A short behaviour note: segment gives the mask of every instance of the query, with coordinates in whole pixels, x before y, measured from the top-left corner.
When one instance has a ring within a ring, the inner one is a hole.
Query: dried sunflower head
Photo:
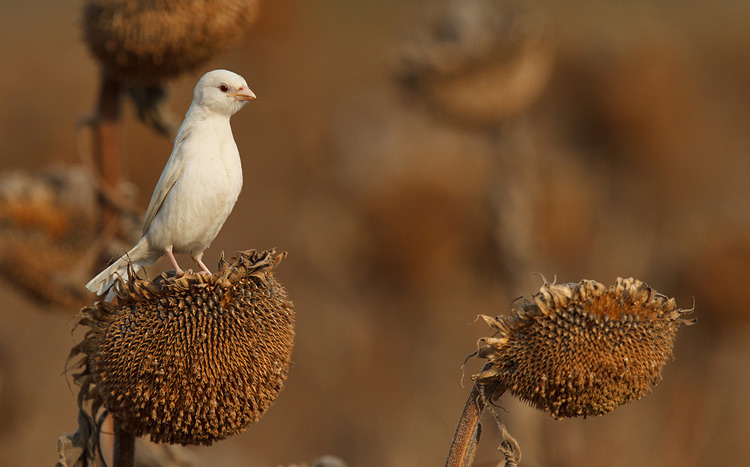
[[[153,84],[191,70],[199,66],[217,53],[223,51],[236,42],[245,30],[255,19],[258,13],[258,0],[87,0],[84,5],[82,22],[85,41],[93,54],[110,73],[128,81],[149,84]]]
[[[90,328],[84,340],[72,350],[71,356],[82,356],[79,365],[85,369],[74,378],[81,386],[81,403],[91,399],[93,414],[103,405],[125,430],[137,436],[148,434],[154,442],[207,445],[244,430],[247,425],[257,421],[272,404],[283,387],[290,364],[294,335],[294,308],[283,287],[276,280],[271,270],[284,255],[276,255],[273,250],[261,253],[251,250],[241,253],[230,265],[222,260],[216,275],[188,274],[178,279],[162,276],[155,281],[136,279],[118,285],[117,304],[98,302],[81,310],[79,323]]]
[[[39,299],[49,302],[79,307],[88,301],[88,293],[79,285],[88,274],[87,251],[95,241],[96,224],[96,193],[95,184],[85,168],[78,166],[66,167],[50,167],[33,174],[19,171],[0,174],[0,275]]]
[[[474,376],[475,382],[493,388],[496,398],[506,390],[538,409],[546,411],[556,418],[581,416],[602,415],[629,401],[641,398],[661,379],[661,369],[671,357],[676,334],[681,324],[691,324],[695,321],[681,318],[688,310],[678,309],[674,300],[659,294],[639,280],[618,278],[615,285],[608,287],[588,279],[574,284],[543,284],[539,292],[529,300],[523,299],[518,310],[509,316],[481,317],[498,332],[495,336],[480,339],[477,355],[489,361],[483,372]]]
[[[552,63],[552,49],[542,16],[522,1],[466,0],[459,2],[434,2],[422,18],[410,23],[401,53],[400,81],[422,98],[433,112],[461,124],[477,126],[493,126],[521,113],[535,101],[547,83]]]

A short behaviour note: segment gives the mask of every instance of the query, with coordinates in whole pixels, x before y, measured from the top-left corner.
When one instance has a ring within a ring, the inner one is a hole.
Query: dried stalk
[[[96,118],[93,127],[93,145],[95,158],[103,181],[110,192],[119,192],[122,175],[122,164],[120,152],[120,142],[119,127],[121,104],[121,84],[118,80],[103,72],[100,92],[97,105]],[[118,210],[102,197],[100,201],[102,212],[101,220],[103,228],[109,224],[111,219],[118,217]]]
[[[481,434],[481,426],[480,419],[482,412],[486,405],[485,389],[483,385],[478,384],[474,384],[470,394],[463,410],[462,415],[452,441],[448,457],[446,463],[446,467],[468,467],[472,465],[475,453]],[[483,370],[484,371],[491,369],[491,364],[488,363]]]
[[[135,451],[135,436],[121,428],[121,425],[115,420],[113,420],[114,428],[113,467],[134,467]]]

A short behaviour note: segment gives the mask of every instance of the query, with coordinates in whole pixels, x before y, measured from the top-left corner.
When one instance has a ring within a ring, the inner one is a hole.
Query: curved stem
[[[480,417],[486,404],[486,400],[484,387],[478,384],[474,384],[464,408],[457,428],[452,441],[448,457],[446,461],[446,467],[468,467],[472,465],[475,453],[481,434],[481,430]],[[488,363],[485,367],[483,371],[488,369],[492,365]]]

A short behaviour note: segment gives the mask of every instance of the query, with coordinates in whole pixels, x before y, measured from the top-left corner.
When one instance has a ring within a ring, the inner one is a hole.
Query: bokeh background
[[[188,108],[194,83],[203,72],[222,66],[242,74],[259,97],[233,118],[234,135],[243,157],[245,184],[236,208],[204,259],[213,265],[221,252],[276,247],[290,254],[276,272],[297,307],[297,334],[294,362],[285,390],[263,419],[244,433],[206,448],[187,448],[197,466],[290,465],[333,453],[352,466],[441,466],[479,361],[463,362],[488,331],[475,315],[508,313],[512,299],[538,291],[542,278],[574,283],[586,277],[611,285],[617,276],[640,278],[687,309],[695,305],[698,325],[682,329],[662,383],[646,398],[594,419],[557,421],[508,397],[496,409],[523,450],[523,466],[697,466],[750,464],[750,339],[746,299],[750,251],[750,6],[742,1],[529,2],[497,21],[496,55],[462,62],[483,35],[462,34],[462,26],[431,29],[427,1],[261,1],[258,19],[234,48],[174,82],[169,106],[180,116]],[[81,40],[79,2],[1,0],[0,5],[0,175],[35,172],[81,163],[73,125],[95,107],[99,69]],[[77,308],[42,301],[10,279],[15,269],[6,266],[0,286],[0,466],[53,465],[58,437],[76,430],[76,388],[64,374],[66,357],[77,336],[71,332]],[[126,176],[136,190],[135,203],[144,209],[173,144],[140,124],[126,106],[122,129]],[[480,466],[499,462],[497,426],[487,417],[477,457]],[[483,66],[499,66],[495,79],[474,82],[470,75]],[[488,101],[497,114],[471,113]]]

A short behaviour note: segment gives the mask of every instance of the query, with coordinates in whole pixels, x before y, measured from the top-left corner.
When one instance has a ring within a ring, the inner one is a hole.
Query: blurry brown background
[[[285,390],[263,419],[244,433],[206,448],[190,448],[204,466],[278,465],[308,462],[324,454],[335,454],[352,466],[441,466],[479,361],[468,363],[462,385],[462,363],[488,329],[474,321],[477,314],[506,314],[514,297],[533,294],[542,282],[534,271],[564,283],[589,278],[611,285],[617,276],[640,278],[688,309],[695,300],[698,325],[682,329],[663,380],[650,396],[596,419],[556,421],[506,396],[497,410],[522,447],[524,466],[697,466],[750,464],[750,340],[746,299],[750,242],[750,4],[742,1],[684,2],[540,2],[535,5],[543,19],[550,75],[528,77],[547,84],[519,110],[488,128],[464,123],[437,114],[397,76],[406,38],[420,17],[419,1],[262,1],[259,19],[236,48],[175,83],[170,106],[181,116],[188,107],[196,78],[211,68],[224,67],[242,74],[259,97],[233,118],[234,134],[244,161],[245,186],[235,209],[205,258],[214,265],[220,252],[276,247],[290,253],[277,272],[297,307],[295,359]],[[82,43],[77,24],[80,2],[1,0],[0,5],[0,172],[34,171],[51,164],[77,164],[73,122],[94,108],[99,70]],[[57,439],[76,425],[75,390],[63,374],[76,309],[43,303],[5,280],[0,285],[0,465],[53,465]],[[136,122],[128,107],[122,133],[127,177],[139,188],[138,205],[145,207],[172,145]],[[476,462],[484,466],[499,461],[497,429],[488,417]]]

